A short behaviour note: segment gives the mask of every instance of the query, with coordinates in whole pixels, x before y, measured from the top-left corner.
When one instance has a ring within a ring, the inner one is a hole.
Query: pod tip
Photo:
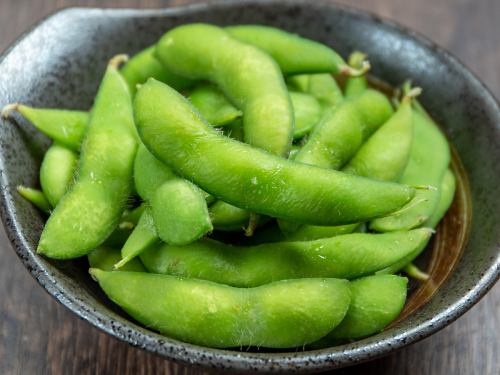
[[[120,66],[128,61],[129,57],[127,54],[119,54],[110,59],[109,64],[111,66],[118,69]]]
[[[355,68],[348,65],[344,65],[340,67],[340,74],[343,75],[351,77],[356,77],[361,76],[365,74],[370,70],[371,66],[370,62],[366,60],[365,60],[360,63],[359,68]]]
[[[1,111],[1,117],[5,119],[9,118],[11,116],[12,112],[17,111],[20,105],[19,103],[12,103],[4,106]]]

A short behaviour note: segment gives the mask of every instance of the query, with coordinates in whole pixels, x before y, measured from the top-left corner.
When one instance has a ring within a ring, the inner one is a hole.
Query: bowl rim
[[[0,176],[1,193],[0,198],[0,215],[8,238],[16,253],[30,273],[45,290],[60,303],[81,318],[99,329],[120,340],[176,362],[192,365],[241,371],[257,370],[268,372],[280,372],[292,369],[301,372],[317,371],[348,366],[377,358],[408,345],[421,340],[440,330],[461,316],[473,306],[493,287],[500,276],[500,254],[482,274],[473,288],[460,297],[455,297],[454,301],[432,318],[421,321],[409,330],[397,333],[397,326],[385,332],[395,331],[393,335],[377,341],[368,338],[336,347],[310,351],[273,353],[245,352],[209,348],[186,343],[149,331],[131,321],[124,323],[116,321],[106,314],[95,310],[58,283],[57,278],[46,269],[21,235],[19,224],[13,219],[13,209],[3,172]],[[375,21],[433,51],[462,74],[485,94],[483,98],[491,108],[495,109],[500,120],[500,106],[498,101],[482,81],[458,59],[447,51],[419,33],[386,18],[378,16],[371,12],[322,0],[312,3],[305,0],[224,0],[214,3],[197,3],[157,9],[81,7],[66,7],[55,11],[33,25],[6,48],[0,57],[0,65],[15,48],[42,25],[62,16],[80,16],[84,14],[143,17],[158,16],[173,16],[180,13],[253,4],[306,6],[317,9],[326,8],[336,9],[355,17]]]

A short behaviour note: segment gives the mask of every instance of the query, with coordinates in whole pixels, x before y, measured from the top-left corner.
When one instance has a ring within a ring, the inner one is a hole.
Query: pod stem
[[[249,223],[248,224],[247,228],[245,228],[245,233],[244,231],[245,236],[249,237],[253,236],[254,233],[258,225],[259,219],[259,215],[254,213],[250,213]]]
[[[1,117],[5,119],[9,118],[14,111],[18,111],[19,107],[22,104],[18,103],[12,103],[4,106],[1,111]]]
[[[129,257],[122,258],[120,261],[113,265],[113,269],[116,270],[117,270],[129,262],[132,258],[133,257],[127,256]]]
[[[129,58],[130,57],[126,54],[119,54],[110,59],[108,65],[113,67],[117,69],[123,64],[127,62]]]
[[[341,65],[339,71],[342,76],[343,75],[351,77],[356,77],[364,75],[370,70],[371,66],[369,62],[365,60],[361,62],[359,68],[355,68],[348,65]]]
[[[421,270],[415,265],[412,262],[404,267],[403,271],[409,276],[420,281],[426,281],[428,280],[430,276],[425,272]]]
[[[351,67],[358,68],[362,67],[363,62],[367,60],[367,54],[357,50],[354,50],[349,56],[348,63]]]

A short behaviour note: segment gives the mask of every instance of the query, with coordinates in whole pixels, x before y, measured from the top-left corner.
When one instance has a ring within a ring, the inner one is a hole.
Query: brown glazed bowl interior
[[[250,0],[224,2],[159,10],[110,10],[77,8],[64,10],[50,16],[20,38],[0,59],[0,106],[17,101],[40,107],[86,109],[90,107],[108,59],[118,53],[134,53],[153,43],[170,27],[189,22],[207,22],[222,25],[253,23],[277,26],[330,45],[344,56],[356,48],[369,54],[373,75],[394,86],[410,78],[423,89],[421,102],[442,127],[454,148],[452,167],[457,177],[457,192],[453,206],[440,226],[430,247],[419,261],[431,275],[430,281],[413,286],[407,305],[399,320],[377,335],[351,343],[320,350],[282,352],[219,350],[188,344],[158,334],[136,323],[107,299],[88,275],[86,260],[56,261],[37,256],[35,250],[44,222],[43,216],[15,192],[18,184],[37,186],[39,163],[50,141],[17,116],[14,121],[0,120],[0,202],[2,219],[14,249],[27,269],[51,295],[81,318],[118,339],[175,361],[223,370],[275,372],[312,372],[346,366],[381,356],[430,335],[456,319],[477,302],[498,279],[500,271],[500,200],[496,197],[500,183],[500,110],[497,102],[481,82],[451,55],[427,40],[397,25],[363,12],[321,2],[299,1]]]

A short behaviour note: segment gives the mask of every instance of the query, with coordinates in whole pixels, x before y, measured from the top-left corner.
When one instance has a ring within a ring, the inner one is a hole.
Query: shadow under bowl
[[[49,17],[21,37],[0,59],[0,106],[14,102],[22,102],[33,106],[84,109],[90,108],[108,59],[118,53],[134,53],[153,43],[169,28],[188,22],[207,22],[222,25],[253,23],[277,26],[330,45],[345,56],[355,48],[368,53],[373,67],[373,74],[392,85],[397,85],[409,77],[423,89],[422,103],[443,128],[456,151],[452,166],[458,178],[457,195],[454,204],[441,225],[431,247],[429,263],[430,279],[413,292],[400,319],[378,335],[351,343],[321,350],[286,352],[244,352],[206,348],[181,342],[158,334],[139,325],[106,299],[88,275],[86,261],[55,261],[38,256],[35,251],[45,218],[17,194],[15,187],[20,184],[35,186],[38,182],[38,168],[49,141],[22,119],[16,118],[18,126],[0,119],[0,209],[7,234],[24,265],[48,293],[84,320],[117,338],[175,361],[223,370],[277,372],[312,372],[346,366],[379,357],[434,333],[459,317],[478,301],[498,279],[500,272],[500,200],[496,198],[500,184],[500,110],[497,102],[480,81],[451,55],[427,40],[393,23],[364,12],[320,2],[296,1],[251,0],[187,6],[162,10],[112,10],[76,8],[63,10]]]

